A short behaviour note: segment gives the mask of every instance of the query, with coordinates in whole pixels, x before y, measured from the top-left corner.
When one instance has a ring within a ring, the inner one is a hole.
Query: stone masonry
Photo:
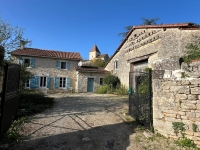
[[[185,124],[185,137],[186,137],[194,141],[194,143],[200,146],[200,78],[194,79],[196,78],[188,79],[179,79],[175,80],[167,79],[154,79],[153,82],[153,93],[154,91],[153,98],[153,124],[155,129],[160,133],[167,137],[171,137],[177,139],[182,136],[179,134],[177,137],[172,127],[172,123],[175,122],[181,122]],[[192,128],[193,124],[197,126],[197,130],[195,132]]]
[[[35,65],[34,68],[28,67],[27,66],[27,70],[31,72],[33,74],[37,76],[50,76],[51,78],[51,83],[50,90],[55,90],[54,85],[55,76],[62,77],[70,77],[71,81],[71,88],[72,86],[74,91],[75,87],[76,77],[76,72],[75,68],[78,64],[79,60],[66,60],[66,59],[63,61],[70,61],[70,70],[64,69],[58,69],[56,68],[56,64],[57,60],[61,60],[63,59],[46,58],[38,57],[34,57],[35,61]],[[16,63],[18,63],[19,58],[12,56],[12,60]],[[26,57],[24,58],[29,58],[31,59],[33,57]],[[57,90],[59,90],[58,88]]]
[[[119,47],[111,58],[105,69],[112,72],[117,75],[120,79],[122,84],[126,85],[128,88],[129,84],[129,72],[134,70],[135,69],[131,70],[136,62],[146,60],[148,61],[148,67],[153,68],[153,62],[156,60],[174,57],[180,58],[184,53],[185,49],[185,46],[189,43],[193,42],[195,39],[195,37],[200,36],[200,30],[189,30],[183,29],[176,27],[164,28],[148,28],[148,25],[147,27],[134,29],[132,33],[127,37],[125,39]],[[114,70],[114,62],[118,60],[118,68]]]

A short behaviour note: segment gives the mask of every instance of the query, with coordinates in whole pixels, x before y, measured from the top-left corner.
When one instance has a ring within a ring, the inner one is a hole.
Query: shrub
[[[112,89],[108,86],[110,85],[102,85],[104,86],[100,86],[96,91],[97,94],[107,94],[112,93]]]
[[[118,85],[115,90],[114,93],[114,94],[123,95],[128,95],[128,89],[123,85]]]
[[[42,93],[39,91],[35,91],[37,90],[31,91],[26,90],[21,93],[20,92],[19,106],[18,115],[21,116],[30,115],[36,113],[38,113],[53,106],[54,102],[54,99],[52,98],[47,97]]]
[[[185,137],[186,138],[182,138],[181,140],[175,142],[175,144],[176,144],[183,147],[189,147],[196,148],[196,146],[193,141]]]
[[[120,81],[118,77],[114,75],[110,74],[106,75],[106,76],[103,80],[103,84],[110,85],[112,85],[113,88],[116,88],[117,85],[120,85]]]

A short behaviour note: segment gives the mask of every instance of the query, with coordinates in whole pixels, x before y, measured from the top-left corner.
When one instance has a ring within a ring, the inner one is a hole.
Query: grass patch
[[[180,139],[179,141],[175,141],[175,145],[176,144],[183,147],[189,147],[193,148],[198,149],[192,140],[189,139],[185,137],[185,138]]]
[[[138,134],[135,138],[135,140],[137,143],[142,142],[141,138]]]
[[[24,116],[31,115],[33,114],[42,112],[42,111],[52,107],[54,103],[54,98],[50,98],[45,96],[44,94],[39,91],[25,91],[21,93],[20,94],[20,100],[18,112],[18,116]]]
[[[22,124],[25,122],[26,118],[27,117],[24,117],[20,118],[16,119],[18,120],[13,121],[13,122],[10,127],[6,134],[5,135],[4,142],[8,143],[13,141],[17,141],[19,140],[21,136],[18,132],[21,125]]]
[[[54,98],[51,98],[47,97],[42,93],[38,91],[28,90],[24,90],[24,91],[20,93],[19,105],[18,112],[18,118],[12,122],[12,123],[9,129],[2,139],[2,143],[4,144],[9,143],[16,141],[20,141],[19,140],[21,136],[19,133],[19,130],[20,128],[26,120],[26,116],[32,115],[38,113],[39,113],[47,109],[52,107],[54,104]]]

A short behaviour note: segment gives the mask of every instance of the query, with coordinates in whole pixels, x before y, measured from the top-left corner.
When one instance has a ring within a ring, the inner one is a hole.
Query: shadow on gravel
[[[134,131],[133,127],[124,123],[120,123],[118,124],[108,125],[96,127],[90,129],[84,130],[82,130],[75,132],[68,133],[56,135],[51,136],[42,138],[36,140],[24,141],[17,146],[12,149],[25,150],[36,150],[34,149],[41,150],[61,149],[68,150],[126,150],[129,145],[129,136],[134,133]]]

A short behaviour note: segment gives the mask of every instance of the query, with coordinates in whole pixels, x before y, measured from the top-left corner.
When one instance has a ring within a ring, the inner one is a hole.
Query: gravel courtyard
[[[52,150],[56,149],[71,150],[123,150],[164,149],[186,149],[181,147],[177,147],[172,140],[161,137],[154,136],[154,137],[149,139],[144,136],[143,131],[136,132],[133,126],[125,122],[128,118],[123,114],[128,112],[128,96],[106,95],[101,95],[90,93],[85,93],[83,94],[53,94],[49,96],[55,98],[55,106],[51,109],[39,114],[29,117],[28,121],[23,126],[21,129],[21,133],[23,137],[21,141],[10,149],[29,150]]]

